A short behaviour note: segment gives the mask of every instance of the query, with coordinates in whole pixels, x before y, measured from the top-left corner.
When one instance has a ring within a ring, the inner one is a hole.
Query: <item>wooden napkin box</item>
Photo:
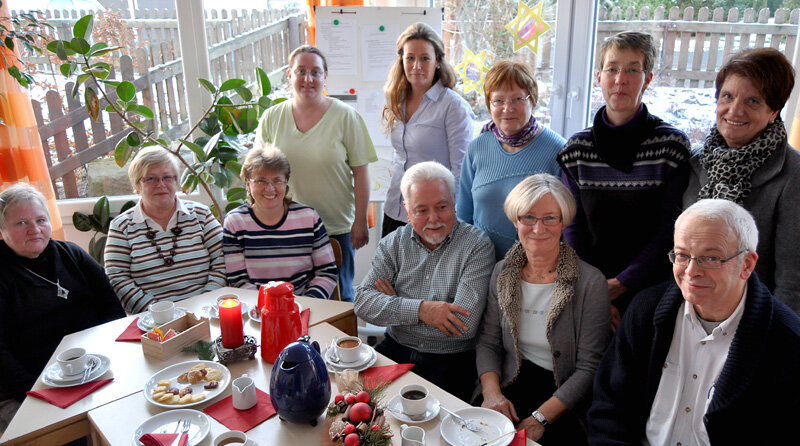
[[[188,312],[183,316],[158,327],[166,334],[171,328],[179,332],[179,334],[165,341],[161,342],[156,341],[147,337],[146,333],[141,336],[141,343],[144,354],[154,357],[160,360],[164,360],[173,356],[178,353],[184,348],[193,344],[201,340],[210,340],[210,324],[208,318],[198,318],[193,314]]]

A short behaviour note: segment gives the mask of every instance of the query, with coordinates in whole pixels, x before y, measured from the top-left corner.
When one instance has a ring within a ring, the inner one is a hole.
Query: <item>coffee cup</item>
[[[403,411],[407,416],[412,417],[424,416],[427,410],[428,390],[424,386],[417,384],[409,384],[400,389],[400,398]]]
[[[348,363],[356,362],[360,356],[361,340],[356,336],[344,336],[337,339],[335,347],[338,356],[341,362]]]
[[[221,434],[214,439],[213,446],[242,446],[246,444],[248,440],[247,435],[243,432],[234,430]]]
[[[63,375],[77,375],[84,372],[88,366],[90,357],[86,354],[86,350],[82,348],[71,348],[60,353],[56,358],[58,363],[61,368]]]
[[[171,321],[174,315],[174,303],[170,301],[158,301],[160,302],[151,303],[148,308],[150,312],[154,322],[157,325],[161,325]]]

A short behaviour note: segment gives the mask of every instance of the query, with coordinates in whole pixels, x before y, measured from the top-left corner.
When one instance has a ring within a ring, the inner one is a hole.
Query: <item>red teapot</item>
[[[301,335],[301,327],[300,314],[297,306],[294,301],[294,288],[292,284],[284,281],[272,281],[264,285],[260,285],[260,294],[265,296],[263,308],[260,309],[262,314],[261,329],[261,355],[264,360],[273,364],[282,350],[291,343],[296,341]]]

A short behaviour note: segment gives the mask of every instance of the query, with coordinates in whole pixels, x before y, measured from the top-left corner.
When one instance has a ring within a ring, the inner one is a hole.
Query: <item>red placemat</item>
[[[218,402],[205,408],[203,411],[231,430],[238,430],[244,432],[248,431],[257,425],[275,415],[277,412],[273,407],[269,395],[257,388],[257,404],[252,408],[245,410],[239,410],[233,407],[231,395]]]
[[[131,323],[119,336],[116,340],[118,342],[141,342],[141,335],[145,333],[145,332],[139,329],[137,325],[139,319],[137,316]]]
[[[41,399],[61,408],[66,408],[114,380],[111,378],[103,380],[95,381],[80,385],[71,387],[55,388],[45,389],[26,392],[29,395]]]
[[[139,441],[146,446],[171,446],[179,434],[177,433],[148,433],[139,438]],[[186,446],[188,442],[188,434],[183,433],[179,442],[178,441],[178,446]]]
[[[414,367],[414,364],[408,363],[398,364],[374,367],[369,368],[361,372],[365,385],[366,385],[368,381],[372,381],[373,387],[378,380],[381,380],[387,382],[392,382],[407,372]]]
[[[309,335],[308,334],[308,327],[310,315],[310,308],[307,308],[302,311],[300,315],[301,323],[301,336]]]
[[[527,442],[526,433],[526,429],[522,429],[515,434],[513,439],[509,446],[526,446]]]

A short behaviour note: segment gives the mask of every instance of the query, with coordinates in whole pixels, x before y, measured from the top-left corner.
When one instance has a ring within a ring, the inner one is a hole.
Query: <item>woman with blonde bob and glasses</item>
[[[289,182],[296,200],[312,207],[319,213],[331,237],[338,241],[342,250],[342,262],[339,271],[342,300],[353,301],[354,251],[366,245],[369,240],[367,218],[370,190],[368,163],[378,160],[364,120],[353,108],[324,94],[328,70],[326,59],[321,51],[314,46],[303,45],[289,55],[287,72],[293,95],[292,99],[273,106],[264,113],[256,132],[255,149],[271,143],[285,154],[294,171],[292,178]]]
[[[398,56],[392,67],[384,91],[387,101],[381,115],[394,148],[392,176],[385,203],[382,236],[386,235],[407,222],[400,189],[400,183],[405,171],[415,164],[426,161],[436,161],[448,168],[453,174],[457,183],[461,173],[461,165],[467,146],[473,137],[474,115],[468,103],[453,89],[457,79],[455,71],[445,59],[444,45],[440,36],[428,24],[416,23],[408,27],[398,38],[396,43]]]
[[[254,148],[247,153],[241,171],[241,177],[247,188],[247,203],[231,211],[225,218],[223,233],[224,254],[229,282],[236,287],[254,289],[273,280],[282,280],[294,284],[295,293],[311,297],[329,299],[337,283],[337,270],[333,251],[324,225],[316,211],[311,207],[292,201],[288,183],[291,171],[287,158],[281,151],[268,144],[260,148]]]
[[[537,174],[528,177],[511,190],[504,204],[504,211],[520,238],[493,270],[484,324],[476,349],[476,362],[480,379],[479,398],[483,406],[500,412],[517,424],[517,428],[526,428],[528,437],[542,444],[577,445],[586,443],[586,435],[579,422],[588,407],[595,371],[611,338],[610,307],[605,277],[598,269],[580,260],[574,250],[562,241],[562,232],[575,216],[576,204],[571,194],[558,178],[548,174]]]
[[[484,87],[486,104],[493,118],[483,127],[481,134],[469,144],[466,155],[463,161],[457,205],[458,218],[483,230],[494,241],[496,258],[500,260],[517,240],[517,234],[513,225],[503,217],[502,204],[511,189],[530,174],[547,173],[558,176],[562,172],[555,158],[565,141],[563,137],[541,125],[533,115],[538,99],[538,89],[533,70],[528,64],[514,61],[500,61],[490,69],[486,76]]]
[[[178,162],[172,154],[160,147],[145,147],[137,153],[129,165],[128,174],[132,187],[142,197],[135,206],[119,215],[111,222],[105,249],[105,269],[114,288],[127,312],[136,313],[146,310],[149,304],[158,301],[178,301],[208,291],[217,289],[226,285],[225,266],[222,254],[222,228],[208,207],[198,203],[177,198],[179,171]]]

